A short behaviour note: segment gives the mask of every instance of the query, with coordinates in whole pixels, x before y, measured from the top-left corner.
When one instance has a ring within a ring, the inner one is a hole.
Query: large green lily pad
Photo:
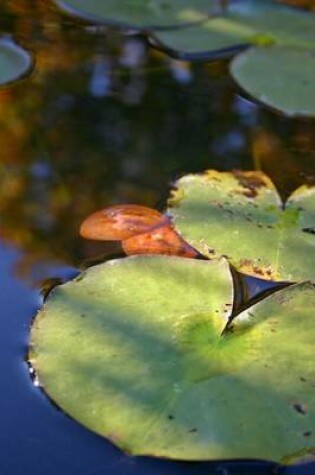
[[[288,461],[309,451],[315,445],[314,386],[314,319],[315,291],[311,284],[297,285],[279,292],[239,315],[223,335],[232,302],[231,276],[225,261],[204,261],[162,256],[145,256],[113,261],[92,268],[75,280],[57,288],[37,316],[32,331],[31,363],[36,369],[40,383],[57,404],[73,417],[91,429],[107,437],[127,452],[190,460],[212,459],[263,458],[279,461]]]
[[[31,68],[32,64],[32,60],[30,54],[7,38],[0,38],[0,86],[5,85],[11,82],[19,79],[27,73]]]
[[[234,78],[243,89],[253,97],[278,110],[289,116],[315,116],[315,39],[314,42],[314,50],[304,50],[278,46],[263,48],[252,48],[237,56],[233,61],[231,65],[231,71]]]
[[[54,400],[68,413],[88,427],[109,438],[126,451],[137,454],[143,453],[186,458],[181,449],[195,439],[192,429],[184,420],[180,423],[173,422],[173,411],[186,387],[192,385],[213,371],[219,374],[227,362],[219,359],[214,365],[210,343],[217,342],[226,324],[233,302],[232,278],[226,261],[204,261],[173,257],[147,256],[114,260],[90,269],[77,279],[57,288],[36,319],[32,330],[31,345],[31,361],[37,371],[40,383]],[[187,454],[187,458],[198,458],[200,449],[196,451]],[[187,430],[187,441],[182,440]]]
[[[248,172],[222,173],[215,171],[209,171],[200,175],[188,175],[176,182],[177,190],[170,202],[170,213],[176,230],[189,244],[208,257],[226,256],[236,269],[246,274],[273,281],[297,281],[315,278],[315,187],[301,187],[283,204],[275,188],[267,176],[260,172]]]
[[[217,0],[109,0],[67,0],[55,0],[58,6],[69,13],[84,19],[98,23],[109,24],[138,28],[157,28],[184,25],[201,21],[206,19],[210,15],[218,11]]]
[[[240,0],[230,4],[225,13],[210,19],[200,24],[183,29],[160,31],[153,36],[153,42],[174,55],[187,59],[210,59],[215,55],[221,55],[226,52],[233,53],[235,49],[246,45],[275,43],[285,45],[314,49],[315,41],[315,14],[300,11],[266,0]],[[267,76],[271,83],[273,79]]]

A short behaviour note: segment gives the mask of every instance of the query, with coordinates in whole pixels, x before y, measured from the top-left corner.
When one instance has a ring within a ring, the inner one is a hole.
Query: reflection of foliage
[[[258,115],[258,108],[239,98],[225,72],[225,64],[219,63],[199,65],[191,69],[190,64],[172,61],[159,53],[148,51],[140,37],[126,37],[74,23],[62,17],[45,1],[21,1],[1,3],[2,31],[14,32],[19,42],[37,54],[37,69],[32,77],[0,95],[0,210],[1,236],[25,249],[29,260],[48,257],[71,262],[102,250],[77,239],[78,225],[91,211],[113,203],[132,202],[155,205],[167,195],[169,177],[182,172],[193,172],[210,167],[222,170],[237,168],[251,168],[251,131],[256,125],[274,135],[284,149],[288,147],[286,132],[290,131],[290,152],[294,166],[283,186],[288,186],[289,179],[299,180],[296,170],[310,172],[312,168],[310,151],[314,150],[315,132],[314,125],[308,125],[309,131],[298,122],[281,121],[268,112]],[[285,162],[272,167],[271,176],[277,184],[288,167]],[[259,159],[264,168],[271,152]],[[301,149],[306,160],[300,164]]]

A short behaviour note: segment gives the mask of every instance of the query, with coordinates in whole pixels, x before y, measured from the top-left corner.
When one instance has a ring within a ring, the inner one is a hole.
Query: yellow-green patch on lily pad
[[[169,202],[170,206],[169,212],[176,230],[189,244],[209,258],[226,256],[236,269],[243,273],[268,280],[281,281],[299,281],[309,279],[315,280],[315,187],[302,187],[293,194],[284,205],[272,183],[267,176],[260,172],[247,172],[221,173],[214,170],[198,175],[188,175],[180,179],[176,184],[177,188]]]

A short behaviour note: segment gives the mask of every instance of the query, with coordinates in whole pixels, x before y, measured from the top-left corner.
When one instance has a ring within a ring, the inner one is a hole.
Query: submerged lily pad
[[[314,361],[314,321],[315,290],[312,284],[298,285],[282,290],[238,316],[223,335],[232,303],[232,281],[226,261],[205,261],[166,257],[146,256],[112,261],[90,269],[77,279],[57,288],[38,315],[33,326],[31,359],[42,385],[55,402],[68,413],[89,428],[107,437],[127,452],[188,460],[250,458],[263,458],[281,462],[306,452],[315,446],[313,382],[315,374]]]
[[[236,269],[246,274],[273,281],[296,281],[310,279],[315,279],[315,187],[301,187],[283,204],[275,188],[267,176],[260,172],[248,172],[222,173],[214,171],[209,171],[202,175],[188,175],[176,182],[177,190],[170,202],[170,213],[176,231],[193,247],[208,258],[226,256]]]
[[[0,38],[0,86],[5,85],[11,82],[19,79],[27,73],[31,69],[32,63],[32,59],[29,53],[16,44],[10,40],[6,38]]]
[[[162,31],[157,33],[153,36],[153,42],[176,56],[188,59],[210,59],[214,56],[220,56],[224,53],[233,53],[238,48],[255,44],[262,45],[274,43],[313,49],[315,44],[315,15],[297,10],[265,0],[240,0],[232,3],[227,7],[226,12],[200,24],[183,29]]]
[[[154,28],[184,25],[204,20],[210,15],[217,12],[217,0],[110,0],[68,0],[55,0],[58,6],[69,13],[84,19],[98,23],[109,24],[138,28]]]
[[[231,71],[233,76],[240,86],[254,98],[274,108],[279,110],[289,116],[315,116],[315,38],[314,40],[314,50],[305,50],[276,46],[265,48],[252,48],[237,56],[233,61],[231,65]]]

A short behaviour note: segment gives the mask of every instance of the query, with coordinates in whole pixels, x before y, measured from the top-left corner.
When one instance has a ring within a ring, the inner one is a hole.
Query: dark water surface
[[[91,211],[115,203],[136,203],[163,208],[171,181],[180,174],[212,168],[220,170],[243,169],[263,169],[274,180],[284,199],[300,184],[315,182],[315,123],[282,118],[242,97],[227,73],[227,63],[189,65],[175,61],[149,48],[143,38],[128,36],[79,23],[56,12],[49,1],[2,0],[0,6],[0,29],[2,34],[13,35],[18,42],[33,52],[36,58],[36,68],[31,76],[12,87],[0,90],[0,345],[1,366],[0,419],[0,475],[41,474],[110,475],[259,474],[272,473],[270,465],[254,463],[230,464],[180,463],[125,456],[105,440],[83,428],[56,408],[32,382],[25,362],[30,323],[42,300],[40,290],[42,281],[49,278],[70,279],[84,262],[117,251],[111,245],[84,241],[78,237],[79,224]],[[286,474],[315,473],[315,465],[287,469]],[[257,282],[252,284],[257,292]]]

